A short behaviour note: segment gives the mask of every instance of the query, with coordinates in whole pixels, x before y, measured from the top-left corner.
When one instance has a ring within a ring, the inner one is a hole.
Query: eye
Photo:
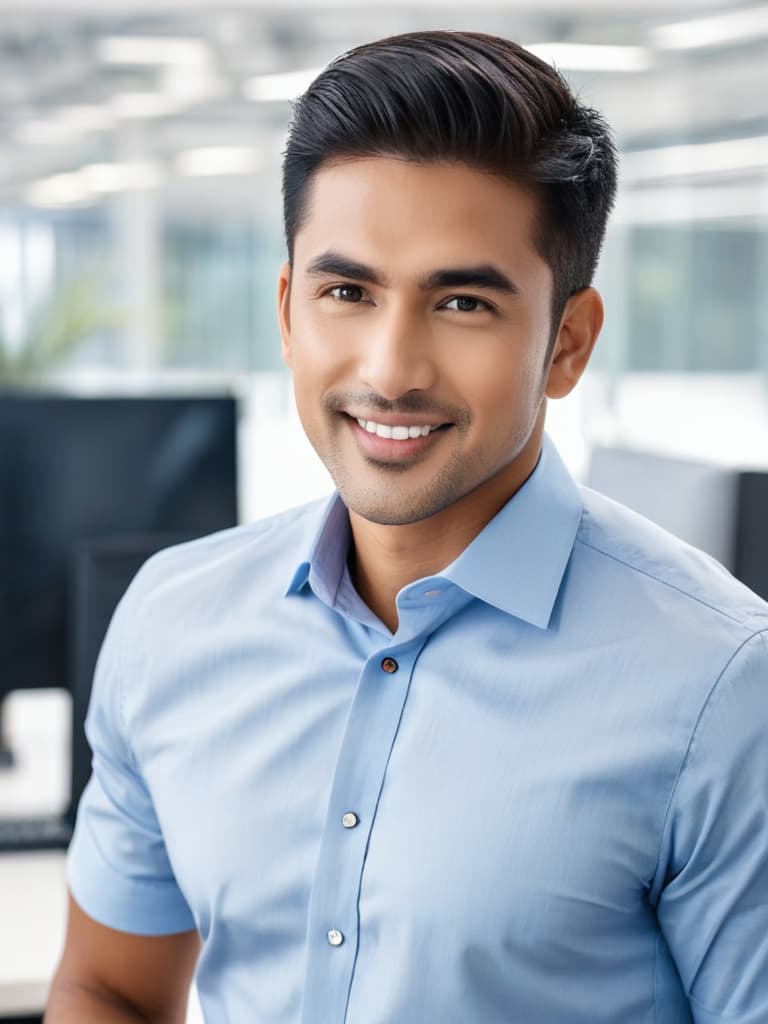
[[[473,296],[465,295],[459,295],[451,298],[442,304],[440,308],[466,313],[485,312],[489,312],[493,311],[493,307],[489,303],[482,299]]]
[[[347,303],[357,303],[362,301],[364,294],[363,290],[360,286],[348,284],[334,286],[324,293],[331,296],[337,301]]]

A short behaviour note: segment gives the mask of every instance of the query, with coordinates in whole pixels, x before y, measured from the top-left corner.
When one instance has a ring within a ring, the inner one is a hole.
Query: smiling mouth
[[[357,417],[349,417],[354,419],[360,427],[368,433],[373,434],[381,438],[402,441],[428,436],[435,431],[443,429],[450,424],[385,424],[372,420],[367,420]]]
[[[345,414],[344,416],[350,426],[361,454],[370,462],[393,466],[404,466],[415,461],[424,453],[431,449],[438,440],[453,424],[382,424]]]

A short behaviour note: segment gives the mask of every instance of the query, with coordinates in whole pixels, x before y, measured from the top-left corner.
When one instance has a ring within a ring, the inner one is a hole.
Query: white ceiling
[[[505,35],[529,44],[560,41],[648,48],[650,69],[631,73],[563,70],[588,102],[606,112],[624,148],[637,149],[664,144],[768,134],[768,34],[691,50],[657,50],[653,31],[657,26],[718,13],[766,9],[765,5],[694,0],[626,0],[620,5],[602,0],[537,0],[527,3],[481,1],[466,9],[466,2],[389,0],[362,8],[358,0],[311,4],[304,0],[239,0],[236,6],[191,0],[134,0],[130,5],[114,0],[0,0],[0,125],[5,143],[0,158],[0,198],[7,203],[22,197],[30,182],[88,164],[140,158],[156,161],[167,169],[189,148],[216,145],[252,146],[261,156],[263,168],[271,173],[277,166],[290,110],[288,101],[257,103],[244,98],[245,84],[255,76],[319,67],[348,47],[378,36],[419,28],[470,28]],[[209,53],[200,85],[189,84],[178,71],[144,63],[108,64],[102,60],[103,39],[138,36],[169,37],[203,41]],[[59,135],[45,125],[73,106],[119,113],[79,135]],[[126,117],[126,95],[167,92],[183,98],[155,117]],[[191,207],[204,184],[174,179],[166,188],[168,202]],[[253,183],[246,178],[233,184],[219,201],[232,204]]]

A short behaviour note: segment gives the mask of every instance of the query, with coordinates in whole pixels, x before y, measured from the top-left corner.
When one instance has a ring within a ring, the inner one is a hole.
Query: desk
[[[0,853],[0,1018],[39,1014],[44,1010],[49,985],[61,954],[66,924],[67,893],[65,875],[65,853],[60,851],[20,854]],[[204,1024],[194,986],[191,992],[187,1024]]]
[[[48,987],[61,953],[66,921],[65,855],[61,850],[20,854],[0,853],[0,1017],[40,1014],[45,1004]]]

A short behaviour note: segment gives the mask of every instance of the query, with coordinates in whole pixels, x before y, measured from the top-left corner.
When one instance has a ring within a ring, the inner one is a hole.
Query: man
[[[164,552],[145,565],[116,613],[99,663],[87,728],[95,762],[69,856],[71,911],[66,947],[50,998],[48,1022],[181,1021],[192,971],[210,1024],[663,1024],[768,1022],[768,607],[715,563],[626,509],[574,483],[544,433],[545,401],[569,394],[585,369],[603,320],[601,300],[590,284],[615,189],[615,154],[604,121],[575,100],[558,74],[515,44],[482,35],[426,32],[379,41],[346,54],[321,73],[297,106],[284,164],[284,199],[289,259],[278,279],[281,333],[304,428],[339,489],[334,498]]]

